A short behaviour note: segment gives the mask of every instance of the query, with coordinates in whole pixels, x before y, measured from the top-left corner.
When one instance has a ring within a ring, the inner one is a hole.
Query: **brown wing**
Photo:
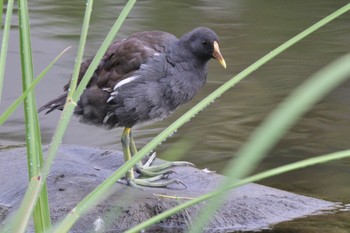
[[[137,32],[126,39],[122,40],[118,40],[112,43],[106,52],[90,80],[75,110],[75,114],[83,116],[81,120],[95,124],[101,124],[106,113],[107,105],[107,101],[113,88],[118,82],[131,76],[145,63],[157,53],[161,53],[165,52],[167,43],[168,43],[178,39],[169,33],[157,31]],[[63,95],[51,101],[40,108],[38,112],[48,109],[47,114],[55,109],[62,110],[66,100],[66,95]],[[79,75],[78,82],[79,83],[90,65],[93,57],[82,63]],[[69,87],[69,83],[63,88],[67,92]]]
[[[132,34],[129,38],[122,40],[118,40],[112,43],[103,57],[88,84],[87,87],[97,86],[98,88],[111,89],[120,81],[131,76],[134,72],[138,70],[142,64],[146,63],[148,59],[152,58],[155,53],[163,53],[166,47],[166,43],[177,38],[168,33],[159,31],[147,31],[145,32],[140,32]],[[80,70],[78,83],[80,82],[92,61],[93,57],[83,62]],[[65,90],[68,90],[69,83],[65,86]]]

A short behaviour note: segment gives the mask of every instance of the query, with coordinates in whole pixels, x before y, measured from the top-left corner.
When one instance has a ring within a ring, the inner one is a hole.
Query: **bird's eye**
[[[207,43],[207,41],[203,40],[202,43],[204,45],[208,44]]]

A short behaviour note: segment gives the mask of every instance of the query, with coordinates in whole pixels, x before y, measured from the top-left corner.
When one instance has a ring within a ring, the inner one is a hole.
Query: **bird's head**
[[[220,51],[219,43],[218,41],[218,37],[214,31],[208,28],[204,27],[198,27],[193,30],[187,33],[182,37],[180,39],[197,58],[206,62],[212,58],[218,60],[223,67],[226,68],[226,63]]]

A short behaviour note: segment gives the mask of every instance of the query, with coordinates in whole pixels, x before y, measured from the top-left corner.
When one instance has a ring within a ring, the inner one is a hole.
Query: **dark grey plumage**
[[[104,56],[77,104],[74,113],[81,117],[81,121],[110,128],[120,126],[131,127],[140,122],[152,120],[160,120],[168,116],[179,106],[191,100],[205,83],[207,74],[207,63],[212,57],[224,62],[219,51],[219,57],[214,57],[214,42],[219,41],[217,36],[210,28],[200,27],[189,32],[178,39],[169,33],[158,31],[152,31],[135,33],[126,39],[115,41],[109,48]],[[65,103],[66,94],[63,95],[41,107],[39,111],[48,109],[47,113],[57,109],[62,110]],[[83,77],[92,59],[89,59],[82,63],[79,80]],[[69,88],[66,84],[65,91]]]
[[[134,33],[127,39],[115,41],[109,48],[94,73],[76,106],[74,113],[79,116],[82,122],[93,124],[109,128],[124,126],[121,140],[125,162],[138,152],[131,132],[131,127],[140,122],[152,120],[160,120],[168,116],[179,106],[191,100],[206,81],[207,71],[207,63],[211,58],[215,58],[226,68],[226,64],[220,52],[217,35],[210,29],[203,27],[199,27],[186,34],[179,39],[169,33],[156,31]],[[135,167],[140,174],[152,178],[135,178],[133,167],[126,174],[126,182],[133,186],[165,187],[172,184],[185,184],[175,179],[165,180],[172,171],[163,168],[177,166],[194,166],[190,162],[179,161],[164,164],[160,166],[144,166],[141,161]],[[66,93],[51,101],[38,110],[48,109],[47,113],[57,109],[62,110],[66,101],[67,95]],[[79,78],[79,83],[91,63],[91,58],[82,63]],[[152,163],[152,156],[147,163]],[[64,88],[67,93],[68,84]]]

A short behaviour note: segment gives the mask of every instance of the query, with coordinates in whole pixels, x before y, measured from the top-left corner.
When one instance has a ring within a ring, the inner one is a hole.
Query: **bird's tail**
[[[38,112],[41,112],[45,110],[49,110],[44,114],[47,114],[57,109],[58,110],[63,110],[63,108],[65,104],[67,96],[67,93],[65,93],[55,99],[47,103],[38,109]]]

